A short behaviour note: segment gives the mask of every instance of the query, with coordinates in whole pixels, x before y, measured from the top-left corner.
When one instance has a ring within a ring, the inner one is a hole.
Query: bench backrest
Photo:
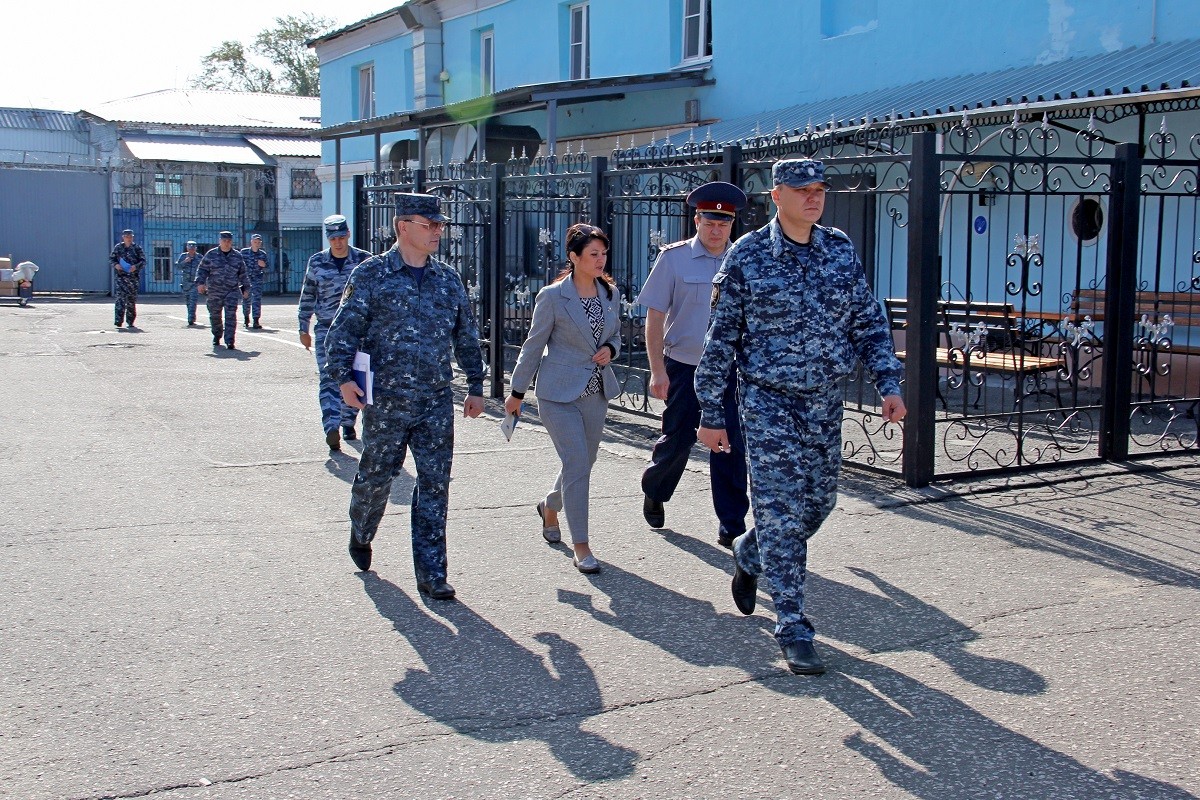
[[[937,313],[940,347],[962,348],[966,345],[985,348],[990,351],[1006,350],[1014,347],[1015,334],[1014,307],[1008,303],[939,300],[937,304]],[[901,330],[908,328],[908,298],[885,298],[884,303],[892,329]]]
[[[1144,314],[1150,323],[1160,322],[1164,316],[1169,314],[1176,325],[1185,327],[1200,326],[1200,292],[1162,292],[1142,291],[1135,294],[1135,317],[1139,319]],[[1106,290],[1087,289],[1074,292],[1071,306],[1072,313],[1079,318],[1089,316],[1096,321],[1103,321],[1105,313]]]

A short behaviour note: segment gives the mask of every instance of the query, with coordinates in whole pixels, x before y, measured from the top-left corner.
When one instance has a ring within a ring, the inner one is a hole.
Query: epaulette
[[[669,250],[683,246],[689,243],[690,240],[685,239],[675,242],[663,245],[660,248],[660,252]]]
[[[847,242],[852,242],[849,236],[843,231],[835,227],[827,227],[826,230],[835,238],[840,238]]]

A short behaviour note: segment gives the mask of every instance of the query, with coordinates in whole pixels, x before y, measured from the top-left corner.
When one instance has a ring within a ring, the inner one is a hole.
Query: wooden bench
[[[1064,365],[1059,358],[1040,355],[1040,342],[1030,342],[1027,333],[1018,323],[1014,307],[1007,303],[963,301],[938,301],[936,310],[939,342],[935,357],[940,367],[963,373],[996,374],[1018,378],[1014,393],[1017,405],[1028,394],[1050,394],[1043,389],[1042,374],[1060,371]],[[907,330],[909,321],[907,298],[886,298],[884,304],[893,330]],[[1035,390],[1022,392],[1026,376],[1033,376]],[[907,349],[900,349],[895,353],[902,362],[906,359]],[[948,382],[954,389],[964,381],[960,375],[957,384],[952,376]],[[939,384],[937,392],[944,409],[947,405]]]
[[[1144,318],[1149,325],[1161,324],[1168,315],[1177,328],[1200,327],[1200,292],[1168,292],[1140,291],[1135,294],[1134,317],[1139,321]],[[1077,323],[1089,316],[1094,322],[1104,322],[1107,291],[1089,289],[1073,292],[1071,303],[1071,313]],[[1187,356],[1200,355],[1200,345],[1178,345],[1173,343],[1169,352]]]

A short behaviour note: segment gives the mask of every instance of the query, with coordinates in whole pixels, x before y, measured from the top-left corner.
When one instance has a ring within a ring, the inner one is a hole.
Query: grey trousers
[[[551,492],[545,498],[546,508],[564,513],[572,544],[588,543],[588,513],[591,469],[596,459],[604,425],[608,402],[601,392],[566,403],[555,402],[538,398],[538,409],[541,420],[550,436],[562,465]]]

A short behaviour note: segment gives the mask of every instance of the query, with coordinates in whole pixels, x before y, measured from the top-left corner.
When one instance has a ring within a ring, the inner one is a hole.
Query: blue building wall
[[[1192,0],[1014,0],[1001,3],[952,3],[915,0],[749,0],[713,3],[713,87],[699,90],[706,117],[736,118],[811,101],[838,97],[936,78],[986,72],[1118,50],[1157,42],[1200,38],[1200,17]],[[846,114],[887,114],[891,109],[848,109]]]

